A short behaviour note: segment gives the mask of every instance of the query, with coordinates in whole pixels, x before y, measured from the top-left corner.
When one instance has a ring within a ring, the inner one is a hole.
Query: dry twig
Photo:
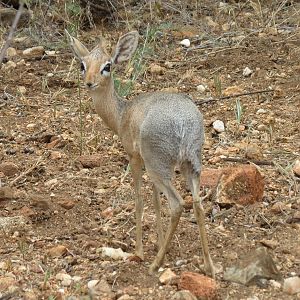
[[[7,50],[8,49],[13,37],[13,35],[15,31],[20,18],[24,7],[24,3],[25,2],[21,1],[20,2],[19,8],[15,17],[12,25],[7,39],[4,45],[1,50],[0,57],[0,66],[2,63]]]

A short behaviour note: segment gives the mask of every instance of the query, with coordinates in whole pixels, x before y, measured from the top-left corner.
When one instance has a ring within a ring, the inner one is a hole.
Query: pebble
[[[3,71],[10,70],[16,68],[16,66],[17,66],[15,62],[11,61],[6,62],[8,63],[3,64],[2,68],[1,69],[5,70]]]
[[[245,157],[249,159],[252,159],[259,160],[263,158],[263,154],[262,150],[258,145],[254,143],[250,143],[245,150]]]
[[[36,129],[37,125],[36,123],[31,123],[27,125],[26,128],[28,131],[34,131]]]
[[[253,72],[254,71],[249,68],[249,67],[245,67],[243,71],[243,76],[246,77],[250,76]]]
[[[160,275],[159,280],[159,282],[163,284],[170,284],[174,283],[175,279],[176,281],[177,275],[169,268],[168,268]]]
[[[9,47],[6,52],[6,56],[9,57],[13,57],[17,55],[17,52],[15,48],[11,47]]]
[[[190,47],[191,43],[189,39],[182,39],[184,40],[180,41],[180,45],[181,45],[187,48]]]
[[[203,93],[206,91],[207,87],[201,84],[196,87],[196,88],[198,92]]]
[[[300,160],[296,160],[294,166],[293,167],[293,171],[295,175],[300,176]]]
[[[275,280],[271,279],[272,280],[269,280],[270,285],[272,286],[276,289],[281,289],[282,286],[281,283]]]
[[[267,110],[262,108],[261,108],[257,110],[256,113],[257,114],[263,114],[267,113]]]
[[[43,56],[45,52],[44,47],[42,46],[35,46],[37,47],[28,48],[23,51],[23,55],[27,57],[36,56],[36,57]]]
[[[26,92],[27,91],[25,86],[18,86],[18,89],[21,94],[25,94]]]
[[[58,273],[55,278],[60,281],[62,282],[60,283],[64,286],[70,286],[72,282],[72,278],[69,274],[65,273]]]
[[[225,131],[225,126],[223,122],[224,121],[218,120],[217,120],[213,122],[213,126],[214,130],[218,133],[220,133]]]
[[[159,65],[152,63],[151,65],[150,63],[149,70],[149,71],[151,74],[162,75],[165,73],[165,68]]]
[[[292,277],[290,277],[284,280],[283,287],[283,291],[288,294],[293,295],[299,293],[300,293],[300,277],[296,276]]]
[[[52,257],[60,257],[66,254],[68,250],[67,249],[64,245],[58,245],[56,246],[55,246],[51,248],[47,251],[48,255]]]
[[[115,249],[117,248],[105,247],[104,247],[100,248],[100,249],[102,257],[108,256],[115,260],[121,259],[125,259],[132,255],[130,254],[125,252],[120,248]],[[97,250],[98,252],[98,249]]]
[[[268,127],[266,125],[262,124],[261,124],[257,126],[257,130],[260,131],[268,131]]]
[[[66,199],[58,201],[58,204],[62,207],[68,210],[73,208],[75,205],[75,201],[71,199]]]

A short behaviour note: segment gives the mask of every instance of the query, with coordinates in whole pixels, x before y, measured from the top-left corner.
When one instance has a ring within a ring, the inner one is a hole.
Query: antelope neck
[[[96,112],[101,117],[104,122],[114,133],[119,134],[119,126],[122,114],[128,102],[118,95],[114,88],[113,80],[111,78],[109,84],[104,86],[100,86],[94,90],[90,90],[90,94],[93,100]]]

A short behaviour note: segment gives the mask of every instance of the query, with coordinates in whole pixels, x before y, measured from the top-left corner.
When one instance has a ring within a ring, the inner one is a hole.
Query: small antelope
[[[214,277],[214,268],[209,252],[208,244],[204,221],[205,217],[199,194],[201,163],[201,154],[204,138],[203,117],[196,106],[189,97],[184,95],[161,92],[143,94],[130,101],[126,101],[117,95],[112,76],[112,69],[114,65],[129,60],[137,48],[138,40],[138,31],[133,31],[121,36],[111,56],[106,51],[101,43],[90,52],[81,42],[66,32],[72,50],[81,63],[85,86],[89,91],[94,103],[96,111],[110,129],[118,135],[129,158],[134,183],[136,218],[136,245],[135,254],[143,260],[142,226],[143,202],[140,191],[144,165],[153,185],[153,201],[157,222],[157,230],[159,251],[149,270],[151,274],[156,271],[162,264],[183,210],[184,201],[175,188],[171,181],[174,174],[174,169],[177,165],[184,176],[191,191],[194,200],[193,207],[200,233],[204,258],[205,270]],[[170,222],[164,238],[161,219],[160,192],[164,194],[168,200],[170,209]]]

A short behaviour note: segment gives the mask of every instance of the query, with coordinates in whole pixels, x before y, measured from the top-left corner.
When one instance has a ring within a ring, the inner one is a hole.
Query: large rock
[[[201,299],[217,299],[217,285],[215,280],[206,276],[199,274],[191,272],[183,272],[181,275],[179,282],[179,288],[185,290],[189,290],[192,294]]]
[[[283,287],[283,291],[291,295],[293,295],[299,293],[300,293],[300,277],[298,276],[294,276],[296,277],[291,277],[284,280]]]
[[[224,275],[224,279],[230,281],[240,283],[246,285],[256,284],[260,285],[260,279],[270,279],[279,280],[281,277],[279,272],[272,258],[264,247],[261,247],[256,249],[256,250],[246,254],[235,266],[226,269]]]
[[[224,204],[235,204],[246,205],[261,201],[263,196],[264,188],[264,181],[263,177],[255,166],[249,165],[242,165],[242,166],[223,168],[225,169],[208,169],[202,171],[200,182],[201,185],[215,189],[215,197],[217,203]]]

